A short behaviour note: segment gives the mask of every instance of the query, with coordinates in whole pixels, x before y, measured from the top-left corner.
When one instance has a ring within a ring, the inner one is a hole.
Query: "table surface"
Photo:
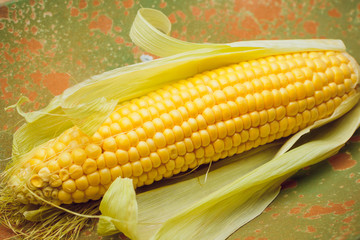
[[[173,25],[171,36],[187,41],[198,42],[228,42],[257,39],[331,38],[343,40],[347,47],[348,52],[360,61],[360,3],[356,0],[338,1],[312,0],[229,0],[180,1],[172,0],[155,0],[151,1],[125,0],[106,1],[102,0],[70,0],[60,1],[32,0],[8,1],[0,0],[0,109],[15,103],[22,94],[30,98],[30,102],[23,106],[25,110],[37,110],[45,106],[53,96],[62,93],[66,88],[102,72],[141,61],[141,56],[148,54],[132,43],[128,35],[131,24],[139,7],[149,7],[161,10],[168,16]],[[316,165],[304,169],[286,182],[279,196],[261,215],[234,233],[229,239],[359,239],[360,232],[360,130],[354,136],[337,155]],[[14,110],[2,111],[0,121],[0,142],[0,170],[4,168],[6,161],[11,155],[12,134],[24,121]],[[98,239],[94,231],[85,230],[79,238]],[[11,235],[10,230],[0,227],[0,239]],[[114,235],[103,239],[122,239],[123,235]]]

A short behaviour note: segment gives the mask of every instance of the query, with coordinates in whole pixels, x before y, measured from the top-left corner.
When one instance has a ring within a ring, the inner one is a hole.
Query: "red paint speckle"
[[[98,14],[98,11],[94,11],[91,15],[91,18],[95,18]]]
[[[272,208],[270,207],[266,207],[268,208],[265,208],[264,212],[268,212],[272,210]]]
[[[112,23],[113,23],[112,19],[111,19],[104,15],[100,15],[97,21],[94,21],[90,22],[89,27],[89,29],[98,29],[105,34],[108,34],[110,31],[112,27]]]
[[[237,11],[243,10],[247,10],[253,13],[255,18],[261,21],[262,20],[267,20],[272,21],[277,19],[281,16],[280,15],[282,8],[281,3],[282,5],[282,0],[264,1],[257,1],[239,0],[235,0],[234,6],[234,10]]]
[[[185,21],[186,17],[187,16],[183,13],[185,12],[183,12],[179,10],[179,11],[176,12],[176,14],[183,20],[181,21]]]
[[[319,23],[318,23],[314,21],[306,21],[303,26],[305,30],[306,31],[310,34],[314,34],[313,35],[317,33],[317,28],[318,30]]]
[[[216,15],[216,9],[207,9],[209,10],[205,10],[204,14],[205,16],[205,20],[208,21],[209,21],[212,16]]]
[[[344,219],[343,218],[343,222],[348,223],[350,223],[354,217],[355,216],[350,216],[348,217]]]
[[[20,42],[25,45],[27,45],[27,47],[32,53],[39,54],[39,53],[38,49],[39,50],[43,48],[43,45],[37,40],[33,38],[32,39],[28,41],[27,39],[23,38],[22,38]]]
[[[280,214],[279,213],[275,213],[271,215],[272,217],[273,218],[277,218]]]
[[[201,9],[197,7],[193,6],[195,7],[191,7],[192,14],[198,18],[201,14]]]
[[[316,232],[316,229],[312,226],[307,226],[307,231],[308,233],[312,233]]]
[[[83,9],[87,7],[87,2],[84,0],[80,0],[79,5],[79,9]]]
[[[352,210],[346,207],[351,207],[346,205],[348,204],[337,204],[330,202],[327,206],[323,207],[324,206],[315,205],[310,208],[303,216],[305,218],[316,219],[321,217],[321,215],[324,215],[332,213],[336,215],[344,214],[345,213]]]
[[[11,64],[15,63],[15,62],[14,58],[10,55],[9,56],[8,52],[4,51],[4,56],[7,61]]]
[[[119,44],[120,44],[124,43],[124,39],[121,37],[119,36],[115,38],[115,42]]]
[[[159,7],[163,9],[164,8],[167,6],[167,3],[163,1],[159,4]]]
[[[126,8],[132,8],[134,4],[134,1],[132,0],[124,0],[123,2],[123,6]]]
[[[246,16],[244,20],[241,23],[243,28],[248,30],[249,37],[252,37],[257,35],[261,33],[261,32],[260,28],[258,24],[252,17],[248,16]]]
[[[25,76],[22,74],[15,74],[14,77],[14,79],[24,80]]]
[[[8,80],[5,78],[0,78],[0,86],[2,94],[1,98],[4,99],[8,99],[12,97],[12,93],[10,90],[9,92],[5,89],[9,86],[8,84]]]
[[[344,203],[345,206],[350,207],[354,205],[355,204],[355,200],[350,200]]]
[[[71,8],[71,13],[70,11],[71,16],[75,17],[79,15],[79,10],[76,8]]]
[[[40,82],[41,82],[43,76],[42,73],[41,74],[39,70],[38,70],[35,72],[30,74],[30,78],[34,81],[32,82],[35,83],[35,84],[40,86]]]
[[[0,6],[0,19],[5,19],[9,18],[9,14],[8,7],[6,6]]]
[[[97,6],[101,4],[100,3],[98,0],[94,0],[93,2],[93,6]]]
[[[10,50],[12,53],[16,53],[19,52],[19,48],[15,47]]]
[[[36,26],[34,26],[31,28],[31,32],[35,35],[36,35],[37,31],[38,30]]]
[[[332,17],[339,18],[341,17],[341,13],[336,9],[334,8],[328,11],[328,15]]]
[[[86,20],[88,17],[88,13],[86,12],[82,13],[81,14],[81,19],[78,21]]]
[[[290,208],[289,214],[297,214],[301,212],[301,207],[295,207],[291,209]]]
[[[176,17],[174,13],[171,13],[168,17],[171,23],[173,24],[177,22]]]
[[[333,169],[333,170],[337,171],[346,170],[356,165],[356,160],[352,159],[352,156],[348,153],[339,153],[334,156],[330,158],[329,158],[328,162],[329,162]]]
[[[121,32],[122,30],[122,28],[118,26],[115,26],[114,29],[116,32]]]
[[[54,95],[58,95],[62,93],[63,91],[69,87],[69,83],[70,75],[66,73],[58,73],[54,72],[44,76],[44,78],[43,82],[44,86],[48,88],[50,92]]]
[[[253,240],[257,239],[253,236],[249,236],[244,239],[245,240]]]

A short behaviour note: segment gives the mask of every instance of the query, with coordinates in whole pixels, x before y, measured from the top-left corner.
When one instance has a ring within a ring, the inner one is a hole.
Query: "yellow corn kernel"
[[[163,149],[159,149],[157,150],[157,154],[158,154],[160,158],[162,163],[167,163],[165,162],[169,161],[170,157],[170,154],[167,148],[161,148]]]
[[[218,132],[218,136],[220,139],[224,138],[227,134],[227,130],[226,126],[224,122],[218,122],[217,121],[216,126]]]
[[[63,190],[68,193],[72,193],[75,192],[76,188],[76,185],[74,180],[70,179],[66,180],[66,181],[62,183],[62,190]]]
[[[109,169],[108,168],[104,168],[99,170],[100,180],[101,185],[105,185],[110,183],[111,181],[111,173]]]
[[[117,160],[117,162],[121,165],[127,163],[129,160],[129,155],[128,151],[122,150],[123,149],[118,149],[118,151],[117,149],[115,153]],[[98,166],[99,169],[104,167],[100,167],[99,165],[99,162],[97,162]]]
[[[140,176],[143,172],[143,168],[140,161],[135,161],[137,162],[133,162],[131,163],[132,167],[132,172],[133,176]]]
[[[73,199],[75,203],[83,202],[85,199],[85,195],[84,191],[78,190],[75,191],[75,192],[71,194],[72,198]]]
[[[89,185],[88,180],[86,176],[81,176],[81,177],[75,180],[75,184],[77,189],[79,190],[83,190],[82,191],[88,188]]]
[[[105,159],[103,154],[101,154],[96,160],[98,170],[99,169],[101,169],[106,167]]]
[[[203,115],[198,115],[195,119],[197,123],[198,129],[201,130],[206,128],[207,126],[206,120],[205,119]]]
[[[143,127],[146,133],[147,137],[151,138],[152,137],[153,137],[156,132],[156,129],[154,123],[150,121],[146,122],[143,125]]]
[[[67,167],[71,165],[73,161],[70,153],[66,152],[62,153],[61,153],[58,158],[58,163],[61,168],[63,168]]]
[[[175,137],[174,132],[170,129],[165,129],[163,133],[164,136],[166,140],[166,145],[167,145],[175,143]]]
[[[51,173],[58,172],[60,169],[60,167],[57,161],[53,160],[49,160],[51,161],[47,162],[47,167],[50,171]]]
[[[140,127],[139,127],[135,129],[135,131],[139,139],[139,141],[144,141],[148,138],[147,137],[146,133],[144,129]]]
[[[132,175],[132,167],[131,162],[130,164],[129,162],[121,166],[121,168],[123,175],[124,178],[130,178]]]
[[[72,179],[77,179],[81,177],[82,175],[83,177],[83,168],[81,166],[74,164],[73,165],[69,167],[69,174]]]
[[[213,144],[215,152],[216,153],[220,153],[224,150],[225,144],[224,146],[224,141],[220,139],[217,139]]]
[[[58,193],[58,194],[57,198],[62,202],[67,202],[71,200],[71,194],[67,192],[63,191],[65,190],[60,190]]]
[[[100,155],[102,151],[100,146],[95,144],[90,144],[86,146],[85,151],[87,155],[88,158],[91,158],[96,159]]]
[[[118,163],[117,157],[115,153],[113,152],[105,151],[103,154],[105,163],[107,168],[111,168],[117,165]]]
[[[91,184],[85,191],[86,198],[87,197],[91,199],[98,194],[100,189],[98,185],[92,186]]]
[[[152,168],[152,162],[150,158],[151,157],[143,157],[145,158],[141,158],[140,161],[143,168],[143,171],[146,172],[150,171]]]
[[[78,165],[82,165],[86,159],[86,155],[87,157],[85,150],[81,148],[76,148],[72,150],[71,155],[74,163]]]
[[[117,145],[117,147],[126,151],[130,148],[130,141],[127,135],[125,134],[120,134],[115,137],[115,138]]]
[[[96,161],[90,158],[87,158],[82,166],[83,170],[83,171],[85,174],[89,174],[95,172],[97,169],[97,165]]]
[[[180,155],[184,155],[186,152],[186,146],[184,142],[185,141],[178,141],[180,142],[176,142],[175,145],[179,156]]]
[[[44,182],[40,176],[36,174],[34,175],[32,175],[30,179],[30,181],[31,185],[37,188],[40,188],[44,186]]]
[[[139,141],[139,137],[137,133],[135,131],[131,130],[132,131],[128,131],[126,134],[129,140],[130,144],[130,146],[135,146],[137,145]]]
[[[62,181],[67,181],[65,180],[69,179],[70,175],[69,177],[69,173],[68,169],[64,168],[59,171],[59,176]]]
[[[62,180],[61,180],[59,175],[57,174],[52,174],[49,178],[49,182],[50,186],[56,188],[62,185]]]
[[[114,151],[112,152],[116,151],[117,147],[117,145],[116,141],[114,137],[109,137],[105,139],[104,138],[103,145],[103,149],[106,151]]]
[[[166,146],[166,139],[163,133],[158,132],[154,135],[153,139],[157,148],[162,148]]]
[[[98,171],[96,171],[92,173],[87,175],[86,177],[87,177],[88,182],[90,186],[98,186],[100,183],[100,176]]]
[[[133,147],[131,147],[128,152],[129,157],[129,161],[132,162],[138,161],[140,158],[139,152],[138,152],[137,148]]]
[[[158,154],[159,153],[152,152],[154,153],[149,154],[151,155],[149,156],[153,167],[156,168],[160,166],[162,161],[161,160]]]
[[[184,133],[181,127],[179,126],[174,126],[174,128],[172,130],[173,133],[175,138],[175,142],[178,142],[183,140],[184,138]]]
[[[205,119],[207,124],[209,125],[215,123],[215,115],[212,109],[210,108],[206,108],[203,113],[203,115]]]

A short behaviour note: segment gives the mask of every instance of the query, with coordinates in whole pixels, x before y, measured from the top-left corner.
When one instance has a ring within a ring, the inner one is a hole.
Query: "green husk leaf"
[[[297,51],[297,49],[317,50],[321,49],[334,50],[345,50],[345,47],[342,41],[338,40],[321,39],[303,40],[266,40],[244,41],[225,44],[223,43],[193,43],[179,40],[168,35],[171,30],[171,22],[162,12],[154,9],[143,8],[138,11],[130,32],[130,36],[133,42],[144,50],[157,56],[165,57],[201,49],[221,50],[230,47],[235,47],[243,51],[266,48],[269,49],[288,49],[292,51]]]
[[[104,218],[100,218],[98,228],[98,233],[104,235],[108,234],[109,228],[105,226],[110,222],[120,231],[132,239],[137,239],[138,211],[137,213],[138,208],[136,200],[136,194],[133,187],[132,179],[124,178],[117,178],[112,185],[107,191],[104,196],[99,208],[103,216],[109,217],[108,219]],[[113,218],[119,221],[112,221]],[[112,208],[108,208],[109,205]]]
[[[350,107],[357,103],[358,95],[345,101],[339,109],[342,113],[349,112],[342,117],[337,120],[338,116],[331,116],[333,121],[318,129],[314,129],[303,138],[298,139],[296,147],[280,155],[275,153],[280,149],[280,145],[271,145],[256,151],[221,161],[221,167],[209,172],[206,183],[204,181],[206,173],[197,178],[190,179],[145,192],[137,195],[139,220],[138,225],[138,239],[209,239],[224,239],[234,231],[261,213],[264,209],[278,194],[281,183],[302,168],[319,162],[335,154],[352,135],[360,124],[360,104],[348,112]],[[104,204],[103,208],[115,209],[116,202],[112,204]],[[112,184],[110,188],[117,188],[118,182]],[[110,231],[114,234],[114,226],[109,226]],[[122,206],[121,212],[127,207]]]

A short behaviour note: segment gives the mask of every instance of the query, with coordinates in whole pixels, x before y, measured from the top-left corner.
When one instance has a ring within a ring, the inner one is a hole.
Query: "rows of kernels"
[[[148,184],[209,162],[218,160],[289,135],[311,124],[318,119],[329,115],[353,89],[355,76],[347,58],[335,53],[304,53],[267,58],[234,65],[198,75],[188,80],[183,80],[140,98],[120,105],[90,139],[75,128],[66,132],[51,147],[43,148],[36,153],[30,164],[35,173],[30,180],[32,187],[46,187],[49,182],[54,191],[50,193],[48,187],[45,195],[51,195],[65,203],[86,201],[90,199],[98,199],[116,177],[133,177],[135,187]],[[256,67],[249,69],[249,65]]]

